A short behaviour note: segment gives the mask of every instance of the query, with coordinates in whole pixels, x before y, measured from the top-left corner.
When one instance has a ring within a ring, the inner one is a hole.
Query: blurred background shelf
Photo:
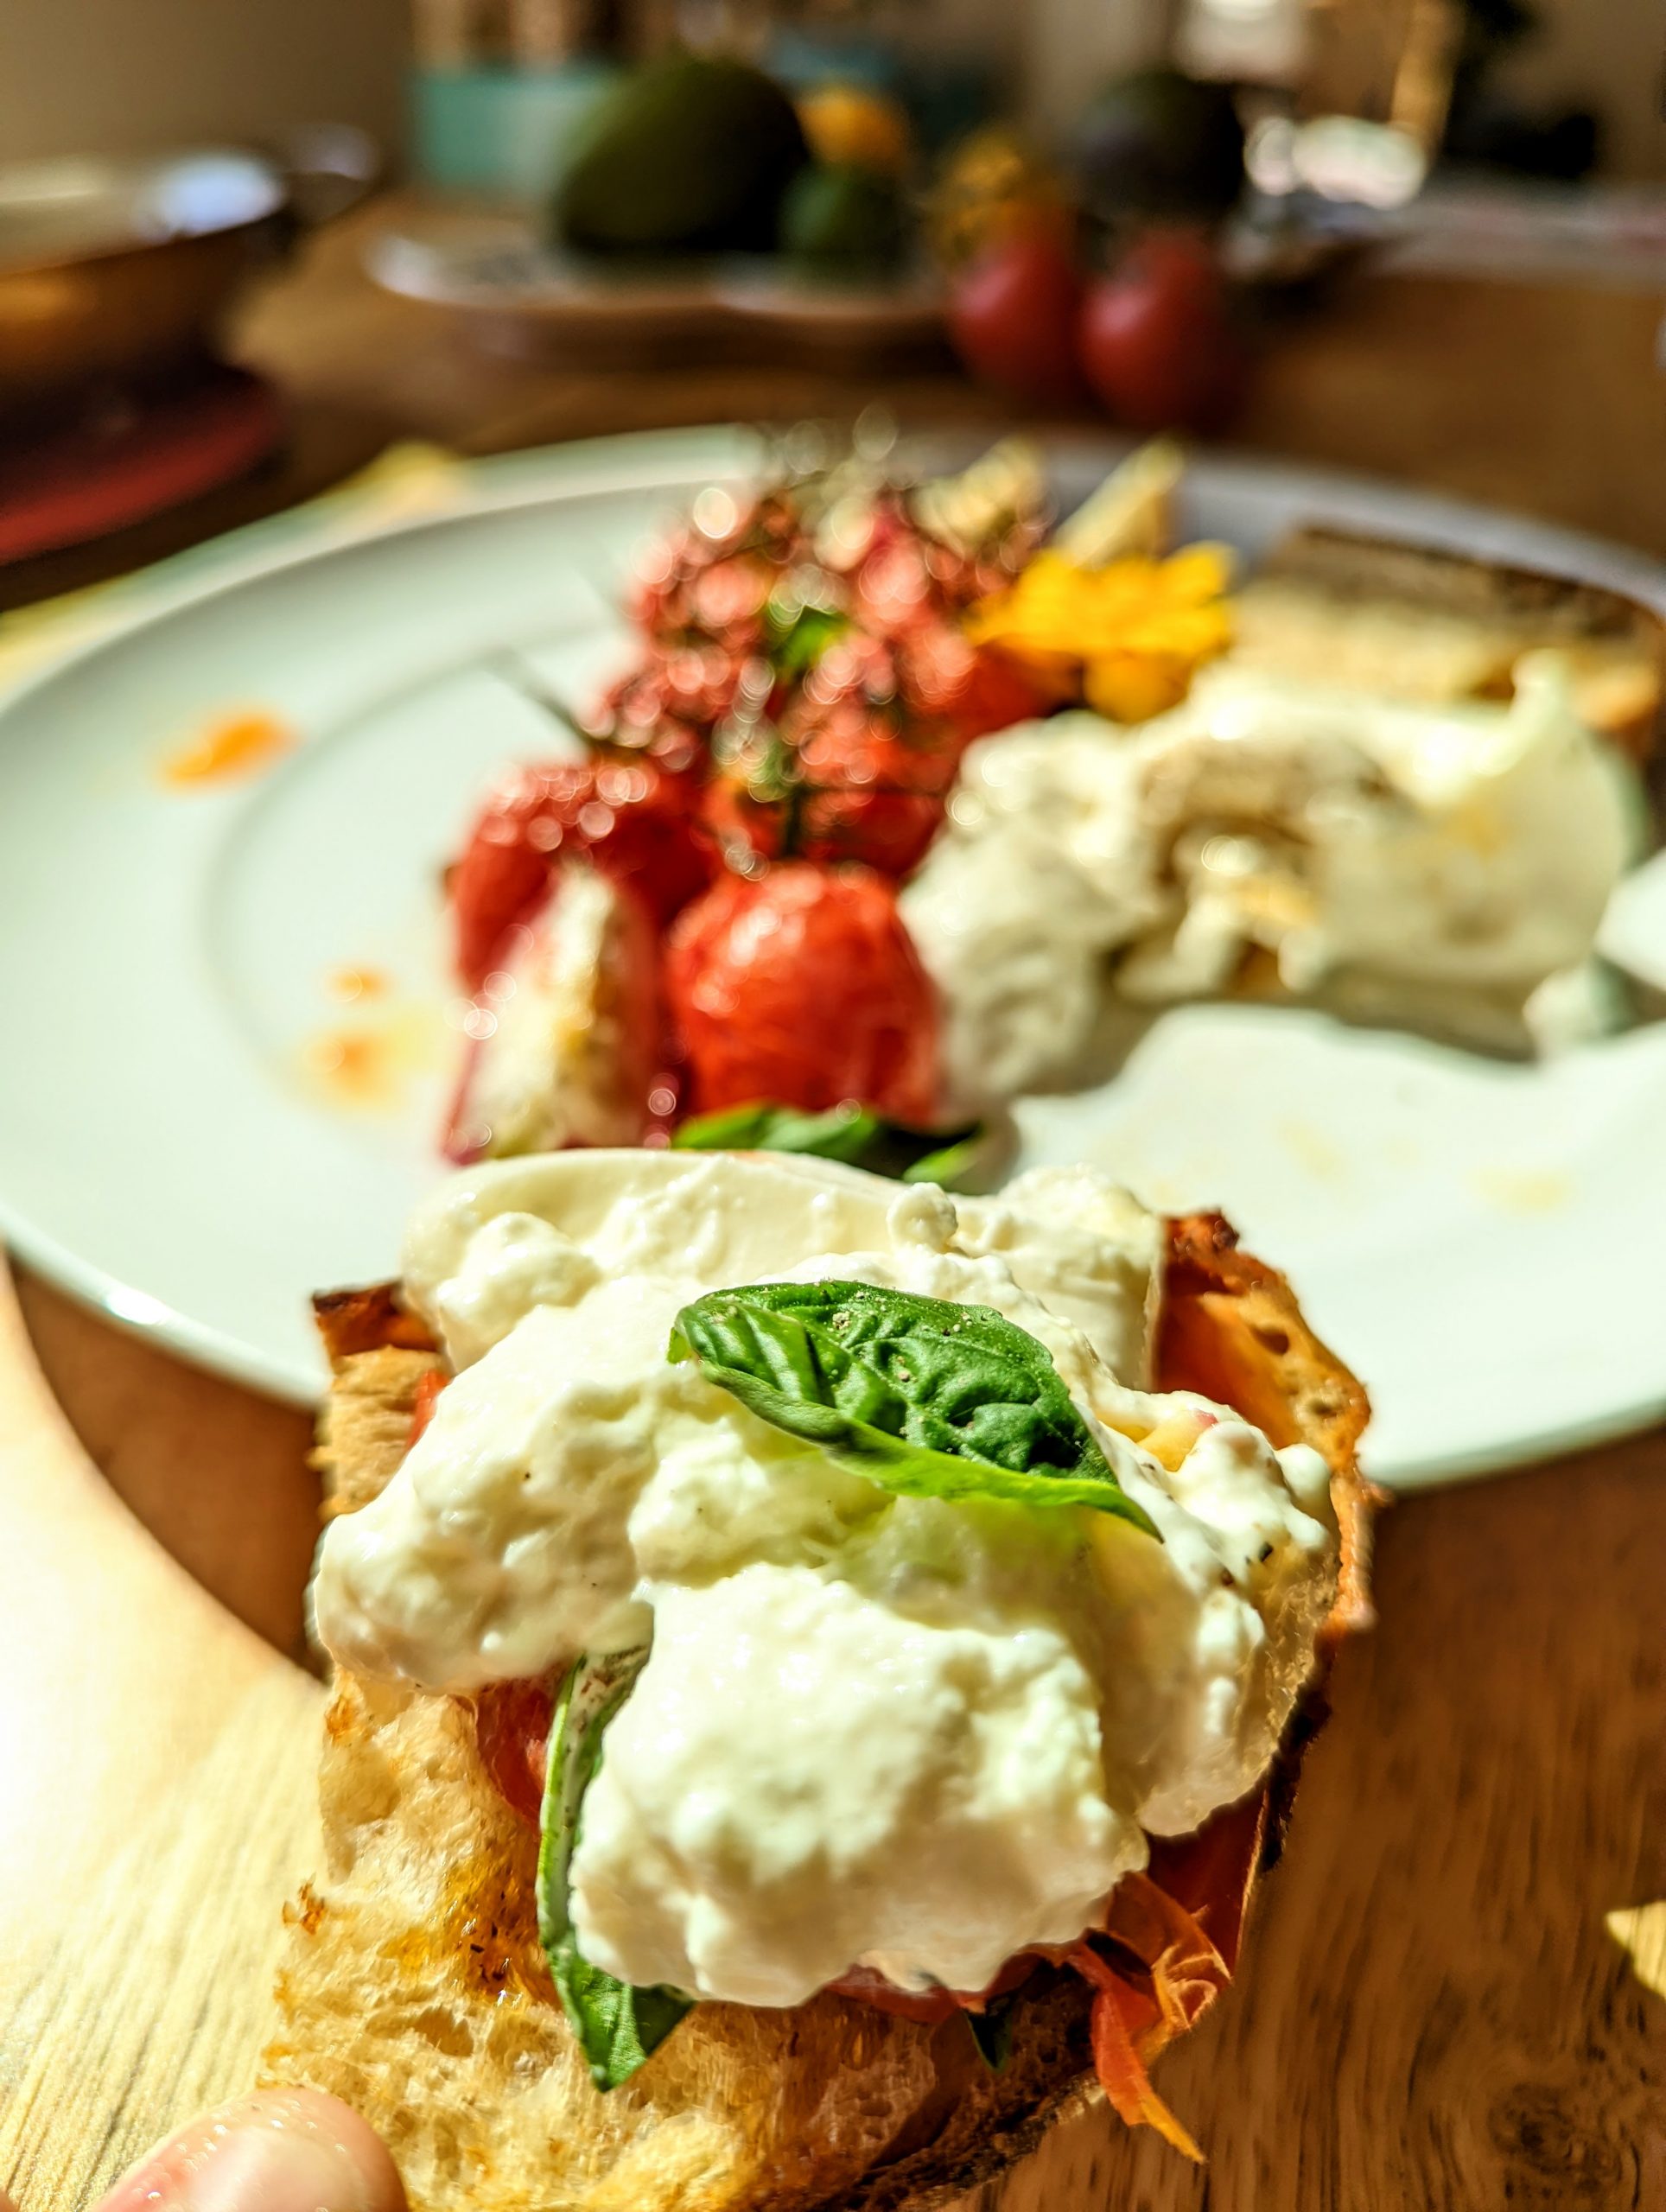
[[[5,10],[7,67],[0,85],[0,142],[15,161],[100,146],[111,151],[147,151],[210,136],[264,142],[324,113],[360,126],[400,159],[410,148],[413,11],[406,0],[239,0],[238,7],[205,7],[200,0],[81,0],[73,9],[15,3]],[[1173,11],[1150,0],[914,0],[878,11],[883,29],[900,26],[912,47],[941,54],[977,58],[1035,107],[1065,113],[1087,79],[1143,57]],[[1660,12],[1655,0],[1534,0],[1538,35],[1517,44],[1502,71],[1502,86],[1526,105],[1581,104],[1602,114],[1608,173],[1635,179],[1666,176],[1660,105]],[[446,1],[423,19],[428,66],[471,67],[473,11]],[[565,11],[543,5],[518,11],[534,45],[539,23],[561,40]],[[1284,0],[1220,11],[1256,27],[1293,14]],[[1488,0],[1476,13],[1507,23],[1526,12],[1509,0]]]
[[[315,0],[211,10],[200,0],[90,0],[76,11],[18,10],[0,112],[7,154],[125,175],[120,159],[194,142],[271,181],[271,206],[233,234],[184,241],[226,272],[197,308],[198,340],[270,392],[267,436],[223,448],[230,481],[91,547],[0,572],[0,607],[127,566],[311,493],[412,435],[476,454],[582,434],[727,416],[848,418],[878,398],[909,419],[1002,424],[1037,413],[1154,427],[1122,407],[1127,368],[1148,409],[1152,353],[1137,335],[1106,362],[1095,318],[1154,226],[1190,225],[1208,306],[1187,340],[1173,315],[1185,257],[1144,331],[1167,360],[1155,399],[1176,424],[1225,416],[1187,367],[1220,350],[1233,442],[1417,481],[1662,548],[1661,306],[1666,302],[1666,150],[1657,17],[1636,0],[1040,0],[1017,10],[993,0],[371,0],[345,11]],[[0,454],[31,484],[60,473],[50,439],[82,467],[136,408],[180,409],[140,365],[101,378],[47,423],[17,413],[18,364],[39,348],[35,316],[91,313],[105,337],[140,334],[110,263],[38,260],[0,188]],[[400,185],[327,233],[295,239],[321,211],[296,194],[291,149],[323,115]],[[771,207],[764,239],[747,238],[745,155],[762,129],[787,134],[785,175],[750,181]],[[576,202],[571,180],[603,104],[610,155]],[[689,198],[728,192],[731,213],[668,243]],[[673,159],[665,122],[694,105],[702,123]],[[1003,304],[972,280],[1011,246]],[[132,300],[165,298],[131,254]],[[664,71],[709,71],[668,103]],[[173,337],[167,376],[198,374]],[[951,342],[995,391],[956,373]],[[288,246],[289,263],[263,281],[252,272]],[[143,506],[123,485],[105,518]]]
[[[347,476],[397,439],[421,436],[473,455],[609,431],[728,419],[849,418],[879,400],[906,421],[1010,427],[1014,410],[941,364],[850,376],[834,367],[706,364],[568,369],[481,351],[445,310],[390,295],[366,275],[363,257],[374,238],[423,219],[432,203],[404,190],[384,195],[306,243],[294,264],[264,282],[233,315],[226,351],[285,392],[290,424],[287,443],[258,474],[99,543],[0,570],[0,606],[16,606],[112,575],[306,497]],[[1362,274],[1265,361],[1234,442],[1306,461],[1345,466],[1500,505],[1666,553],[1666,385],[1656,362],[1663,299],[1649,291],[1544,283]]]

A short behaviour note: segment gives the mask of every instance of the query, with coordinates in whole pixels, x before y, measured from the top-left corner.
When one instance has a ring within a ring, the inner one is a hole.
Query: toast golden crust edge
[[[1216,1211],[1171,1219],[1155,1360],[1158,1389],[1191,1389],[1241,1412],[1280,1446],[1302,1441],[1318,1450],[1329,1465],[1340,1535],[1339,1595],[1326,1631],[1327,1645],[1370,1624],[1370,1572],[1372,1515],[1388,1498],[1360,1474],[1357,1452],[1370,1412],[1363,1385],[1307,1325],[1287,1277],[1241,1249],[1236,1230]]]
[[[1306,524],[1291,531],[1263,557],[1238,594],[1239,639],[1233,657],[1274,671],[1354,683],[1434,704],[1468,697],[1508,697],[1515,658],[1540,645],[1567,653],[1579,709],[1593,728],[1640,763],[1658,747],[1666,694],[1666,618],[1658,607],[1615,588],[1575,577],[1461,553],[1449,547],[1388,538],[1332,525]]]
[[[925,2027],[828,1994],[786,2014],[711,2005],[690,2016],[640,2075],[604,2099],[592,2090],[550,1990],[536,1933],[534,1839],[501,1800],[481,1765],[467,1710],[457,1701],[342,1676],[329,1710],[321,1777],[327,1864],[295,1906],[264,2079],[326,2088],[356,2106],[389,2140],[416,2212],[935,2212],[1027,2155],[1053,2123],[1099,2098],[1089,2049],[1090,1989],[1070,1973],[1044,1967],[1018,1993],[1012,2059],[998,2076],[983,2067],[960,2019]],[[1172,1223],[1157,1384],[1215,1395],[1326,1457],[1345,1537],[1341,1586],[1326,1644],[1365,1618],[1365,1535],[1370,1497],[1353,1463],[1366,1405],[1358,1382],[1307,1329],[1283,1278],[1243,1252],[1218,1216]],[[377,1493],[403,1459],[419,1387],[438,1356],[412,1344],[391,1291],[366,1292],[331,1346],[335,1376],[317,1450],[329,1510],[351,1510]],[[1271,1796],[1283,1807],[1314,1715],[1300,1718]],[[379,1310],[393,1340],[372,1341]]]

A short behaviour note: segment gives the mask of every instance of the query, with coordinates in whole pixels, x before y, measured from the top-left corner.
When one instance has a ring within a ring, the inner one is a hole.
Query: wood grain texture
[[[6,2100],[0,2118],[0,2168],[26,2206],[85,2205],[159,2137],[200,2110],[249,2088],[270,2024],[269,2000],[283,1935],[282,1908],[316,1857],[315,1767],[322,1690],[299,1671],[278,1666],[225,1715],[221,1732],[204,1758],[121,1837],[115,1821],[106,1827],[108,1856],[80,1894],[59,1936],[11,1981],[0,2005],[0,2050],[6,2052]]]
[[[1235,1994],[1163,2067],[1160,2087],[1211,2152],[1206,2174],[1177,2172],[1152,2143],[1117,2145],[1097,2118],[1050,2145],[1002,2198],[1004,2212],[1122,2202],[1161,2212],[1213,2205],[1313,2208],[1313,2212],[1398,2207],[1645,2208],[1666,2203],[1666,2004],[1637,1980],[1604,1919],[1613,1908],[1666,1895],[1666,1651],[1657,1596],[1666,1452],[1657,1438],[1589,1458],[1400,1505],[1381,1530],[1379,1631],[1343,1658],[1332,1726],[1310,1757],[1285,1863],[1268,1885]]]
[[[149,2139],[193,2109],[248,2082],[264,2020],[283,1900],[311,1859],[313,1743],[322,1694],[310,1677],[233,1618],[127,1509],[78,1444],[36,1364],[9,1280],[0,1269],[0,1541],[7,1572],[0,1694],[0,2179],[31,2211],[86,2204]],[[222,1424],[215,1456],[189,1447],[213,1433],[219,1383],[167,1360],[153,1379],[143,1421],[130,1395],[134,1347],[86,1314],[62,1308],[80,1421],[136,1468],[138,1498],[168,1502],[163,1522],[219,1529],[207,1579],[242,1588],[264,1577],[272,1609],[298,1607],[297,1589],[276,1590],[277,1553],[251,1554],[270,1514],[238,1518],[217,1505],[251,1470],[277,1465],[277,1452],[249,1448],[257,1435],[280,1438],[292,1415],[242,1394],[236,1434]]]

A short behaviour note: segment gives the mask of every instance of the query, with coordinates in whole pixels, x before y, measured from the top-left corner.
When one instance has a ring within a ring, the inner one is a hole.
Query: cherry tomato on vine
[[[600,760],[552,762],[521,769],[486,803],[451,879],[449,893],[455,928],[457,968],[467,988],[476,990],[499,961],[510,930],[533,918],[542,907],[562,855],[577,853],[612,877],[633,883],[662,926],[709,881],[712,865],[709,846],[694,815],[695,792],[688,779],[671,774],[648,759]]]
[[[854,1099],[913,1126],[930,1123],[937,1105],[936,1014],[932,988],[898,912],[893,884],[865,867],[828,869],[799,860],[770,867],[756,878],[725,875],[678,918],[666,943],[665,988],[670,1014],[686,1058],[690,1079],[689,1109],[698,1113],[765,1100],[814,1111]]]

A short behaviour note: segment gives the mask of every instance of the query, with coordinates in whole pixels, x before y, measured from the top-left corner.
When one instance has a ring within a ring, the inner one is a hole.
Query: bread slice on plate
[[[1274,548],[1237,595],[1234,664],[1272,673],[1433,705],[1511,696],[1514,664],[1529,650],[1555,647],[1571,665],[1575,705],[1585,722],[1640,760],[1651,752],[1658,736],[1666,676],[1666,624],[1656,611],[1624,594],[1599,586],[1436,548],[1386,541],[1329,526],[1297,528]]]
[[[1155,1845],[1149,1877],[1129,1877],[1116,1893],[1109,1929],[1119,1961],[1116,2002],[1107,2008],[1080,1974],[1043,1962],[1017,1988],[1007,2063],[986,2065],[960,2017],[919,2022],[826,1992],[791,2010],[702,2002],[631,2079],[600,2095],[556,1999],[539,1939],[535,1894],[537,1839],[490,1778],[471,1701],[339,1673],[328,1711],[321,1778],[327,1863],[296,1903],[265,2077],[332,2091],[360,2110],[389,2142],[416,2212],[855,2212],[924,2211],[990,2177],[1033,2147],[1051,2122],[1110,2090],[1126,2119],[1174,2126],[1145,2083],[1145,2068],[1230,1977],[1250,1893],[1275,1857],[1301,1748],[1323,1713],[1323,1664],[1338,1637],[1366,1619],[1368,1492],[1354,1460],[1367,1409],[1359,1385],[1304,1324],[1285,1280],[1241,1252],[1223,1220],[1202,1216],[1169,1224],[1155,1382],[1227,1402],[1279,1443],[1307,1441],[1328,1462],[1342,1542],[1339,1597],[1321,1641],[1320,1671],[1262,1787],[1190,1838]],[[334,1371],[318,1450],[329,1512],[357,1511],[392,1478],[443,1362],[387,1287],[323,1301],[319,1313]]]

